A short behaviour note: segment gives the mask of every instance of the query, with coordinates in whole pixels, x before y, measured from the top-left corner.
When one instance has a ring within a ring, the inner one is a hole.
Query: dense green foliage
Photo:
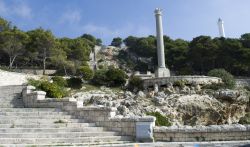
[[[231,89],[235,87],[235,80],[234,78],[230,73],[223,69],[214,69],[208,72],[208,76],[218,77],[222,79],[223,83],[223,87]]]
[[[114,37],[111,43],[111,46],[120,47],[121,47],[122,43],[122,38],[118,37],[115,38]]]
[[[53,78],[52,76],[53,83],[54,83],[61,87],[66,87],[67,86],[67,82],[63,77],[59,76],[54,76]]]
[[[65,96],[66,95],[65,91],[63,87],[61,87],[55,83],[51,83],[47,81],[43,81],[40,86],[40,89],[46,92],[46,96],[47,96],[51,98],[61,98]]]
[[[182,74],[205,74],[209,71],[216,68],[223,68],[233,74],[239,76],[249,76],[250,72],[250,33],[248,34],[243,34],[240,39],[224,38],[212,38],[208,36],[199,36],[195,38],[189,42],[184,40],[178,39],[174,40],[164,35],[165,54],[166,58],[166,63],[169,67],[171,71],[174,71],[177,75]],[[153,59],[149,62],[145,63],[150,66],[146,69],[142,67],[141,71],[152,70],[150,67],[154,66],[157,66],[156,55],[156,40],[155,36],[141,37],[142,38],[130,36],[124,39],[124,43],[128,48],[129,51],[140,57],[149,58]],[[133,65],[132,69],[135,69],[137,62],[136,60],[132,60]],[[118,56],[128,56],[125,58],[129,58],[129,54],[122,53]],[[131,58],[126,60],[128,65],[131,65]],[[149,64],[153,63],[153,65]]]
[[[105,69],[101,69],[96,71],[93,78],[92,82],[97,85],[103,85],[111,87],[115,87],[124,85],[126,81],[127,76],[125,72],[123,70],[114,68],[112,67],[113,68]]]
[[[107,70],[105,69],[101,69],[96,71],[95,70],[94,76],[92,80],[92,82],[96,85],[107,85],[107,79],[106,74]]]
[[[143,89],[143,82],[141,78],[136,76],[131,76],[129,80],[129,82],[128,89],[132,91],[135,91],[133,90],[138,91]]]
[[[92,79],[94,75],[94,71],[93,70],[88,67],[90,66],[82,66],[77,70],[77,74],[82,77],[82,79],[87,81]]]
[[[50,30],[45,30],[41,28],[36,29],[25,32],[20,30],[16,27],[13,27],[9,21],[5,20],[0,17],[0,61],[1,65],[8,66],[11,68],[14,66],[20,68],[37,68],[48,69],[57,69],[59,75],[72,75],[76,74],[76,70],[81,66],[84,66],[89,59],[89,54],[93,49],[95,45],[101,45],[102,42],[101,39],[96,39],[93,35],[85,34],[79,37],[73,39],[67,38],[56,38]]]
[[[28,82],[28,84],[34,86],[38,89],[46,92],[46,96],[52,98],[61,98],[67,95],[67,91],[66,91],[64,86],[58,85],[58,83],[56,82],[50,83],[49,81],[45,80],[41,80],[29,79]],[[58,78],[57,78],[55,79],[60,79]]]
[[[82,86],[83,83],[81,79],[82,78],[72,77],[71,78],[67,80],[67,83],[68,87],[75,89],[79,89],[83,87]]]
[[[150,112],[146,113],[148,115],[157,117],[156,118],[155,125],[158,126],[171,126],[172,125],[168,118],[164,116],[158,112]]]

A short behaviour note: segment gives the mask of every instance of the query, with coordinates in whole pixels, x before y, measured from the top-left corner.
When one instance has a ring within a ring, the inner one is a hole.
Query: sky
[[[215,37],[219,36],[217,22],[218,18],[222,18],[224,22],[226,37],[237,38],[246,33],[250,33],[250,0],[0,0],[0,16],[12,22],[12,24],[25,31],[32,30],[40,27],[51,30],[57,37],[64,37],[75,38],[80,36],[85,33],[91,34],[98,38],[102,38],[104,45],[109,45],[114,37],[120,37],[125,38],[130,35],[135,36],[142,37],[150,35],[155,35],[155,22],[154,9],[159,8],[163,9],[163,22],[164,34],[174,39],[181,38],[186,40],[190,40],[200,35],[206,35]]]

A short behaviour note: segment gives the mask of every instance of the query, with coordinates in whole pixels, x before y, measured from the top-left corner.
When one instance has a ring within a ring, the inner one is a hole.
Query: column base
[[[164,67],[159,67],[155,72],[155,77],[170,77],[170,72],[168,68]]]

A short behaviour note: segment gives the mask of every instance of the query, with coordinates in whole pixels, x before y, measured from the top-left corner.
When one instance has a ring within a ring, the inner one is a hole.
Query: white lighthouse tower
[[[225,38],[224,24],[223,20],[220,18],[218,19],[218,23],[219,33],[220,37],[224,37]]]

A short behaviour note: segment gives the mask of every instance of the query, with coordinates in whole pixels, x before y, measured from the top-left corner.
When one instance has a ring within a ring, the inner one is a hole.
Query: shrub
[[[147,114],[148,115],[157,117],[156,118],[156,122],[154,123],[158,126],[171,126],[172,125],[168,118],[164,116],[158,112],[149,112],[145,114]]]
[[[108,81],[108,86],[112,86],[116,87],[117,86],[121,86],[125,84],[126,82],[127,75],[126,74],[123,70],[115,68],[111,68],[106,72],[106,76]]]
[[[51,83],[47,80],[41,79],[43,80],[28,79],[28,84],[33,86],[37,88],[35,89],[38,89],[46,92],[46,96],[52,98],[61,98],[67,95],[67,92],[64,87],[61,86],[56,83]]]
[[[106,72],[108,71],[105,69],[101,69],[96,71],[92,80],[92,82],[96,85],[107,85],[108,82],[107,81]]]
[[[206,89],[219,90],[220,89],[225,88],[225,85],[221,83],[213,83],[209,85],[205,85],[201,88]]]
[[[246,115],[240,119],[239,123],[242,124],[250,124],[250,112],[246,113]]]
[[[92,81],[94,84],[99,85],[111,86],[112,87],[121,86],[125,84],[127,76],[125,72],[122,70],[114,68],[109,68],[108,70],[106,69],[97,70],[95,73],[94,77]]]
[[[63,77],[59,76],[54,76],[56,77],[52,77],[53,83],[54,83],[61,87],[66,87],[67,86],[67,82]]]
[[[77,73],[79,75],[84,79],[82,80],[86,80],[87,81],[92,79],[94,75],[94,74],[93,70],[88,67],[90,66],[80,66],[82,67],[78,68]]]
[[[61,98],[65,96],[66,94],[65,90],[63,90],[65,89],[61,87],[54,83],[51,83],[47,81],[43,81],[40,86],[40,89],[46,92],[46,96],[50,97],[51,98]]]
[[[76,89],[80,89],[82,86],[82,80],[79,78],[73,77],[67,80],[68,87],[69,86],[71,88]]]
[[[129,80],[129,85],[128,86],[129,90],[136,90],[134,89],[138,90],[142,90],[143,88],[143,82],[141,78],[136,76],[131,76],[131,78]]]
[[[230,74],[230,73],[223,69],[214,69],[208,72],[208,76],[218,77],[221,78],[224,84],[222,85],[226,88],[227,88],[231,89],[235,87],[235,80],[233,76],[233,75]]]
[[[32,78],[28,79],[28,83],[27,81],[28,85],[31,85],[39,89],[41,85],[42,81],[40,80],[36,80]]]
[[[173,85],[176,86],[181,87],[181,88],[185,87],[185,86],[188,82],[185,80],[176,80],[178,81],[174,81]]]

